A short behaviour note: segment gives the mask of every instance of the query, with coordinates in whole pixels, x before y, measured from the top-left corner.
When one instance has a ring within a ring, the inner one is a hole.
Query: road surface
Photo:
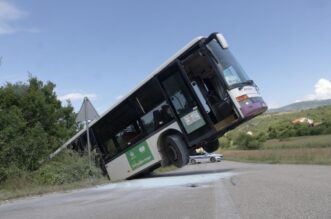
[[[22,218],[26,219],[49,218],[69,218],[73,219],[98,218],[130,219],[139,218],[181,218],[185,219],[194,218],[302,218],[331,218],[331,166],[249,164],[225,161],[220,163],[190,165],[169,173],[156,175],[152,177],[104,185],[92,188],[52,194],[9,201],[0,203],[0,219]]]

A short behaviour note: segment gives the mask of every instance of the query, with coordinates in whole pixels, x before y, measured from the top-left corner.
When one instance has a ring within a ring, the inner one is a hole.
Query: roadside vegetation
[[[222,149],[221,152],[226,160],[249,162],[277,163],[300,164],[316,164],[331,165],[331,142],[325,142],[326,139],[331,139],[331,134],[326,136],[300,137],[295,137],[288,139],[284,141],[274,140],[268,140],[260,149],[256,150],[248,150],[226,149]]]
[[[89,168],[88,159],[86,155],[82,156],[71,150],[64,150],[56,157],[53,160],[45,162],[38,170],[32,171],[23,171],[19,169],[11,168],[11,174],[7,179],[0,184],[0,200],[5,200],[22,196],[37,195],[49,192],[61,191],[91,186],[108,182],[108,179],[102,175],[101,169],[92,164],[91,172]]]
[[[0,200],[17,197],[22,195],[39,194],[43,192],[61,189],[73,188],[77,186],[99,183],[103,178],[100,169],[94,165],[90,172],[84,151],[80,154],[69,150],[63,152],[57,157],[49,162],[48,155],[60,146],[67,139],[73,135],[79,128],[75,122],[75,114],[69,101],[66,106],[62,106],[56,95],[54,89],[56,85],[50,82],[44,83],[33,76],[29,78],[28,83],[18,83],[14,84],[8,83],[0,88]]]
[[[153,171],[156,173],[164,173],[172,171],[177,169],[177,167],[173,165],[169,165],[171,166],[161,167],[160,167]]]
[[[274,163],[326,164],[331,166],[331,106],[325,106],[314,109],[304,110],[299,112],[283,113],[266,114],[256,118],[235,130],[228,133],[220,139],[221,147],[220,152],[224,154],[224,158],[228,160],[239,161]],[[293,123],[297,118],[310,118],[315,123]]]

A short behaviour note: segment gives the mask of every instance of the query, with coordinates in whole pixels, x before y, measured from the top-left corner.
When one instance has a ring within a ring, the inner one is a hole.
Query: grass
[[[177,167],[173,165],[169,165],[171,166],[161,167],[153,171],[156,173],[164,173],[175,170],[176,168],[177,170]]]
[[[319,136],[311,136],[295,137],[284,140],[270,140],[264,143],[263,147],[259,150],[222,150],[221,152],[226,160],[249,162],[262,163],[276,163],[299,164],[316,164],[331,165],[331,135],[323,135]]]
[[[64,150],[56,157],[53,160],[44,162],[42,166],[38,170],[30,171],[20,169],[13,166],[7,169],[7,175],[6,179],[0,182],[0,200],[4,200],[26,196],[37,195],[45,193],[82,188],[104,183],[109,182],[107,178],[103,176],[100,168],[93,164],[90,170],[89,166],[87,156],[81,156],[75,152],[68,150]]]
[[[331,135],[320,135],[318,136],[310,136],[294,137],[282,140],[275,139],[266,141],[263,146],[263,149],[275,149],[296,148],[316,148],[331,147]]]
[[[257,150],[229,150],[223,151],[224,159],[228,160],[237,161],[249,162],[260,163],[258,162],[266,163],[270,163],[274,164],[276,163],[299,164],[318,164],[331,165],[331,148],[292,148],[290,149],[279,149]]]
[[[105,177],[91,177],[80,181],[58,185],[44,185],[35,182],[33,177],[29,174],[23,174],[23,175],[16,177],[11,178],[4,183],[0,184],[0,201],[2,201],[21,197],[37,195],[54,192],[64,191],[89,187],[106,183],[109,183],[109,180]],[[154,171],[158,173],[163,173],[171,171],[177,169],[174,165],[164,167],[160,167]]]
[[[103,184],[110,181],[106,178],[90,178],[92,179],[87,179],[77,182],[59,185],[39,185],[32,182],[28,180],[20,179],[19,180],[15,179],[7,181],[6,183],[1,185],[0,190],[0,201],[2,201],[21,197],[39,195],[52,192],[64,191],[89,187],[96,185]]]

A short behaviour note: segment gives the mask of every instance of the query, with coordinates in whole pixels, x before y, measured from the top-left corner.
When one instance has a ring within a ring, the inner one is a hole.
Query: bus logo
[[[145,150],[145,146],[141,146],[139,149],[139,152],[143,153]]]
[[[154,159],[149,147],[146,141],[143,142],[137,145],[133,148],[127,152],[126,151],[126,156],[132,170],[134,170],[153,160]]]

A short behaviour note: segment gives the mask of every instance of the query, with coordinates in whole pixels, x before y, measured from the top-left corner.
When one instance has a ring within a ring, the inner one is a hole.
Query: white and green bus
[[[229,50],[225,38],[220,33],[214,33],[207,37],[198,37],[194,39],[157,69],[146,79],[98,119],[89,124],[92,147],[97,148],[100,153],[109,177],[113,181],[131,178],[143,173],[149,172],[158,167],[173,164],[180,168],[189,162],[189,155],[193,153],[195,149],[201,147],[208,152],[216,151],[219,147],[218,138],[228,131],[267,110],[267,106],[263,100],[256,85],[246,74]],[[74,148],[85,146],[86,134],[83,130],[66,143]]]

